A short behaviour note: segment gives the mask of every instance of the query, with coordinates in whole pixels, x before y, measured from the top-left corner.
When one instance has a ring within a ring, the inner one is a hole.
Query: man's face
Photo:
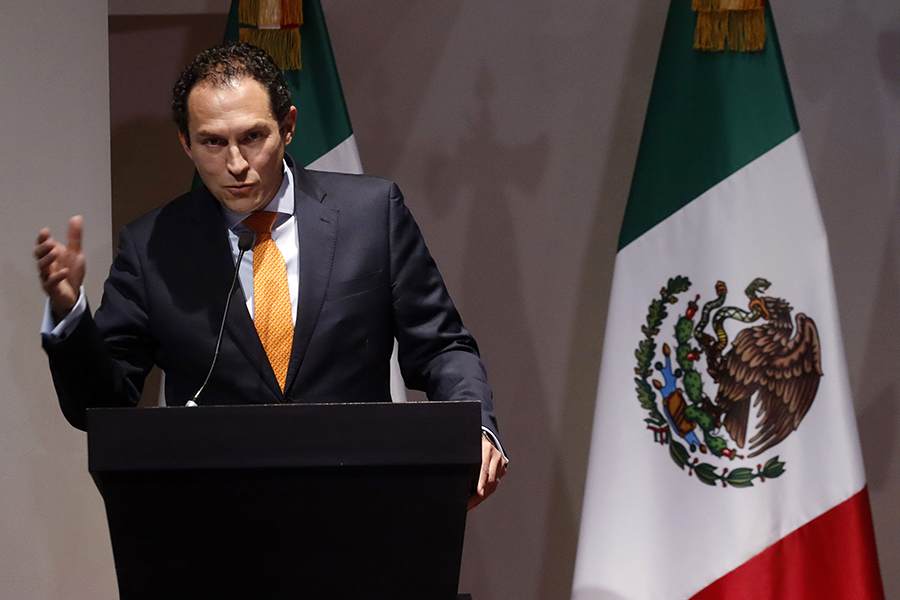
[[[184,150],[194,163],[203,182],[220,203],[237,213],[246,214],[265,207],[272,199],[282,183],[282,164],[285,146],[291,141],[296,121],[296,109],[292,107],[281,130],[271,109],[268,93],[259,82],[251,78],[243,78],[234,85],[214,86],[202,83],[190,91],[187,104],[190,145],[183,134],[179,134]]]

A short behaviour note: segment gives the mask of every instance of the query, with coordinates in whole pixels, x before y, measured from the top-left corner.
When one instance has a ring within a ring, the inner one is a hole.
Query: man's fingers
[[[48,249],[39,252],[40,247],[35,249],[35,254],[38,259],[37,262],[37,266],[42,275],[49,275],[49,268],[58,258],[58,252],[55,247],[51,247]]]
[[[483,494],[488,478],[488,465],[483,459],[479,474],[478,484],[477,485],[476,490],[479,495]]]
[[[36,245],[40,245],[50,238],[50,232],[49,228],[45,227],[40,230],[38,237],[36,241]]]
[[[499,451],[495,450],[492,454],[489,467],[488,481],[496,484],[502,476],[500,466],[503,461],[502,455]]]
[[[484,496],[487,497],[491,495],[496,489],[499,483],[499,478],[497,473],[498,463],[496,456],[492,456],[488,465],[486,479],[484,487]]]
[[[43,288],[48,294],[62,282],[68,276],[69,272],[68,268],[63,268],[56,272],[49,275],[43,282]]]
[[[67,247],[70,251],[81,254],[82,248],[83,219],[80,215],[76,215],[69,220],[68,239]]]
[[[469,497],[468,506],[468,511],[481,503],[497,489],[500,478],[505,474],[506,470],[505,460],[501,452],[488,440],[485,437],[482,441],[482,459],[477,486],[475,492]]]
[[[40,235],[34,250],[34,255],[36,259],[40,259],[49,252],[56,247],[56,241],[52,238],[47,237],[42,240]]]

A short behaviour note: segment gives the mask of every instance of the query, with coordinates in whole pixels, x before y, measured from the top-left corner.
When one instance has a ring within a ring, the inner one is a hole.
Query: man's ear
[[[189,158],[193,161],[193,157],[189,141],[189,140],[179,129],[178,133],[179,139],[185,152]]]
[[[288,114],[286,115],[284,123],[281,130],[285,145],[290,144],[295,131],[297,115],[297,111],[295,107],[291,106]]]

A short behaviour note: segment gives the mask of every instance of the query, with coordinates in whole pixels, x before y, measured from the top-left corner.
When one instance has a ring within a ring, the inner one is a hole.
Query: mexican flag
[[[841,337],[827,242],[771,14],[758,0],[672,0],[618,247],[601,368],[573,590],[573,600],[792,599],[883,598],[866,486]]]
[[[232,0],[224,40],[248,42],[266,50],[282,68],[298,113],[295,135],[286,151],[303,166],[315,170],[359,174],[363,171],[343,94],[320,0]],[[394,401],[406,401],[406,395],[397,360],[396,341],[391,363],[391,393]]]

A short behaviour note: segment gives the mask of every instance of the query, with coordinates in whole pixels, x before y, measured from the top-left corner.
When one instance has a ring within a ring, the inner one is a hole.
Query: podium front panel
[[[168,409],[105,409],[89,413],[90,467],[106,505],[121,596],[123,600],[197,598],[237,599],[304,598],[449,600],[456,598],[468,496],[480,462],[480,409],[477,403],[423,403],[406,405],[386,404],[207,407]]]

